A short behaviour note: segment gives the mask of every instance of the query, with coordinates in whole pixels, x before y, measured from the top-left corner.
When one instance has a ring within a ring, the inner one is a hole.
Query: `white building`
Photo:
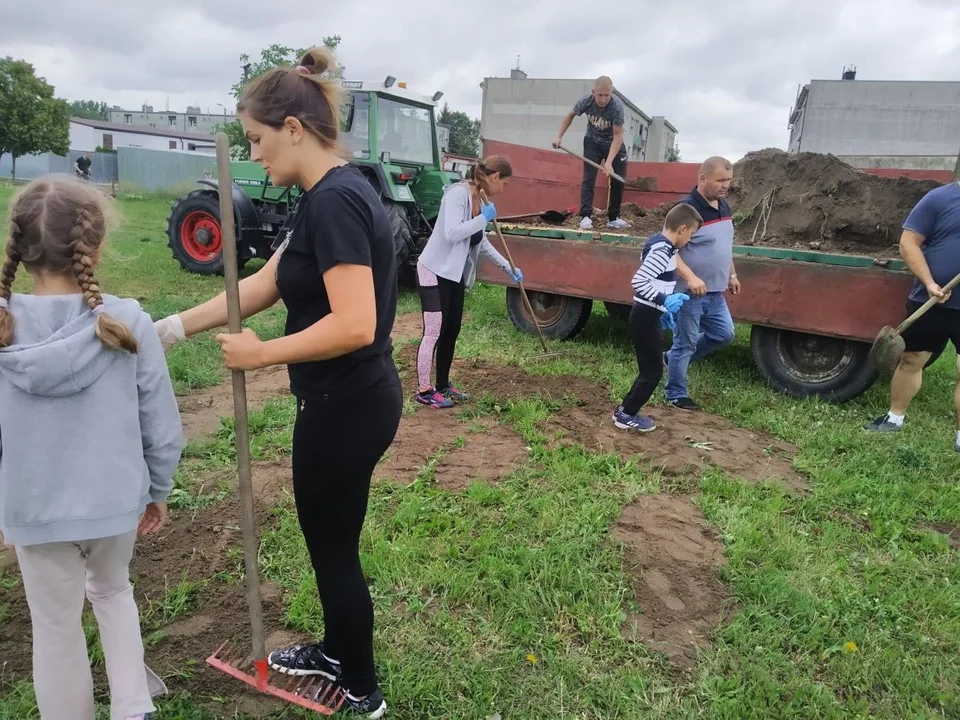
[[[186,112],[166,111],[155,111],[153,107],[144,103],[140,110],[127,110],[115,107],[108,110],[108,121],[112,123],[171,130],[175,130],[213,135],[216,126],[229,123],[237,119],[236,115],[228,112],[224,105],[222,113],[203,112],[199,106],[188,106]]]
[[[487,77],[482,82],[483,95],[481,119],[481,138],[543,149],[550,148],[563,118],[581,98],[591,93],[595,79],[557,79],[529,78],[522,70],[513,69],[509,78]],[[629,161],[658,161],[665,158],[667,149],[675,146],[677,129],[660,116],[658,122],[640,109],[615,87],[614,94],[624,105],[625,117],[623,139]],[[586,129],[586,119],[582,115],[574,120],[565,137],[565,145],[575,152],[582,152],[580,141]],[[657,130],[655,138],[652,133],[655,125]]]
[[[121,147],[142,148],[158,150],[180,150],[215,155],[216,151],[214,138],[207,134],[140,126],[134,126],[97,120],[71,118],[70,123],[70,149],[83,152],[93,152],[98,149],[105,150],[114,150]]]

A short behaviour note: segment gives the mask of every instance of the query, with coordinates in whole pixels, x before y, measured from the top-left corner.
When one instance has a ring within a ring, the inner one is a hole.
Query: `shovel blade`
[[[540,218],[541,220],[550,224],[563,224],[570,216],[571,212],[563,212],[555,210],[549,210],[540,214]]]
[[[885,326],[878,334],[871,348],[867,361],[880,372],[885,375],[891,375],[895,372],[905,348],[904,340],[893,327]]]

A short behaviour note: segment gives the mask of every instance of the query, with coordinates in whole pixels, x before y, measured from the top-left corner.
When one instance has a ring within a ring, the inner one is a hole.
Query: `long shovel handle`
[[[254,660],[263,660],[266,656],[258,562],[258,542],[254,511],[245,375],[242,370],[232,370],[232,378],[235,424],[235,439],[242,518],[242,531],[246,582],[252,634],[252,647]],[[223,133],[217,133],[216,144],[222,248],[229,331],[234,334],[242,332],[239,287],[239,275],[233,198],[230,189],[232,185],[231,163],[228,137]]]
[[[599,170],[605,172],[604,168],[599,164],[580,155],[568,149],[562,145],[558,145],[560,149],[583,162],[593,166],[594,167]],[[626,180],[618,174],[611,172],[610,176],[622,183],[626,185]]]
[[[935,297],[930,297],[925,303],[901,323],[896,330],[896,334],[899,335],[909,327],[932,307],[941,301]],[[960,282],[960,274],[958,274],[945,285],[941,288],[945,294],[954,289]]]
[[[518,284],[525,306],[536,328],[542,346],[545,353],[549,352],[542,330],[535,314],[524,287],[522,280]],[[509,248],[502,233],[496,218],[494,218],[493,223],[494,229],[503,247],[512,271],[516,270]],[[479,194],[480,199],[485,203],[489,202],[484,191],[480,189]]]

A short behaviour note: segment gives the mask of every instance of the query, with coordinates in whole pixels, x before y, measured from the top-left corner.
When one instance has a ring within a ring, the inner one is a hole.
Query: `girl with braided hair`
[[[41,719],[86,720],[95,716],[93,685],[81,616],[85,597],[91,602],[98,623],[110,689],[112,720],[143,719],[155,710],[151,696],[165,692],[163,682],[145,666],[138,612],[129,578],[129,566],[137,536],[157,532],[166,520],[166,502],[183,446],[182,427],[161,344],[152,321],[136,301],[103,294],[96,277],[110,218],[109,199],[97,188],[67,175],[41,178],[24,187],[11,203],[6,255],[0,270],[0,532],[16,552],[32,620],[34,685]],[[21,264],[33,280],[32,294],[12,293],[12,285]]]
[[[466,290],[471,287],[475,279],[478,260],[481,253],[488,257],[517,283],[523,279],[519,267],[512,271],[510,264],[493,246],[486,237],[485,226],[497,216],[493,202],[481,203],[480,191],[488,197],[501,194],[512,171],[509,161],[501,156],[490,156],[478,162],[472,169],[470,179],[445,187],[438,216],[429,239],[417,262],[417,277],[423,316],[423,332],[417,355],[418,390],[414,400],[431,408],[448,408],[459,402],[467,401],[468,396],[450,383],[449,375],[461,326]],[[434,357],[436,361],[436,384],[431,384],[431,373]]]

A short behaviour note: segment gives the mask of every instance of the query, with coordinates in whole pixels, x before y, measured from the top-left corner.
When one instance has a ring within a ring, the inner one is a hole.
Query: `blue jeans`
[[[689,365],[713,351],[730,343],[734,338],[734,324],[722,292],[710,292],[703,296],[691,296],[690,300],[684,303],[676,317],[677,327],[673,335],[673,344],[668,354],[667,367],[667,382],[665,386],[665,396],[668,401],[688,397],[687,374]]]

